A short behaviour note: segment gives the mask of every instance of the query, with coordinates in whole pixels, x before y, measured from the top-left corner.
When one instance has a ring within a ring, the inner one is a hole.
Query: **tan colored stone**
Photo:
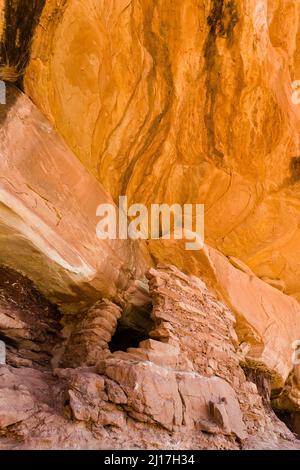
[[[201,428],[201,422],[213,420],[225,433],[235,433],[240,439],[244,439],[247,435],[245,425],[242,419],[242,415],[239,404],[234,391],[225,381],[217,377],[202,377],[195,374],[178,373],[177,375],[179,390],[181,396],[184,404],[184,424],[189,427],[193,424],[199,423]]]
[[[139,363],[129,362],[131,355],[127,355],[127,361],[116,360],[114,357],[106,359],[104,367],[105,373],[122,387],[128,398],[126,409],[136,417],[148,416],[153,421],[172,431],[182,425],[190,429],[201,428],[201,421],[211,421],[217,425],[217,432],[232,433],[242,439],[246,438],[246,429],[242,419],[242,415],[239,404],[234,391],[223,379],[214,376],[210,378],[202,377],[198,373],[184,372],[176,373],[164,367],[160,367],[152,363]],[[212,412],[210,408],[210,403],[219,404],[224,404],[223,421],[220,421],[220,411],[216,419],[216,410]]]
[[[241,270],[241,271],[246,273],[250,275],[254,275],[253,271],[244,263],[240,260],[234,257],[230,256],[228,256],[228,258],[231,264],[236,268]]]
[[[30,62],[25,75],[25,90],[55,125],[67,143],[82,162],[104,185],[116,201],[119,195],[128,194],[130,202],[147,203],[205,203],[205,241],[227,255],[239,259],[258,275],[286,281],[287,293],[300,298],[300,264],[299,153],[300,107],[292,103],[292,82],[300,78],[299,0],[240,1],[172,0],[121,0],[114,2],[93,0],[59,1],[47,0],[41,20],[35,32]]]
[[[137,244],[127,240],[99,240],[96,235],[96,228],[99,220],[96,216],[96,207],[102,203],[112,203],[112,199],[107,195],[102,187],[82,166],[48,122],[25,95],[10,87],[8,91],[7,106],[0,106],[0,119],[2,123],[0,130],[0,167],[1,171],[0,192],[0,262],[16,269],[29,276],[48,297],[62,305],[67,310],[83,310],[88,304],[93,303],[100,297],[99,292],[108,297],[117,297],[121,289],[125,290],[136,277],[141,277],[146,266],[144,257]]]
[[[49,123],[23,93],[9,89],[7,106],[0,108],[0,264],[7,264],[32,278],[39,289],[66,311],[77,314],[63,321],[65,338],[69,337],[66,366],[98,365],[57,371],[52,375],[50,360],[58,361],[57,346],[64,348],[56,315],[47,317],[45,298],[23,305],[15,290],[10,298],[0,298],[0,332],[7,342],[7,364],[0,367],[0,425],[13,428],[1,431],[0,447],[17,448],[46,446],[55,448],[112,446],[209,448],[298,447],[294,438],[269,408],[272,387],[273,406],[290,414],[296,430],[300,403],[300,366],[292,367],[292,343],[300,334],[300,223],[300,107],[292,102],[292,82],[300,77],[300,5],[298,0],[243,1],[239,0],[117,0],[37,0],[33,2],[6,1],[4,14],[10,13],[9,25],[3,22],[4,3],[0,0],[0,80],[17,81],[23,74],[28,59],[23,89],[49,119]],[[155,260],[178,267],[157,266],[148,273],[149,289],[142,275],[151,263],[143,244],[117,240],[98,241],[95,234],[97,204],[115,201],[124,193],[131,203],[204,203],[207,247],[199,252],[186,252],[181,241],[148,241],[149,249]],[[112,354],[107,348],[121,311],[113,302],[123,307],[122,319],[132,328],[138,323],[150,338],[134,348]],[[103,309],[88,309],[104,296],[118,315]],[[39,20],[40,5],[45,7]]]
[[[274,279],[270,279],[267,277],[262,277],[261,279],[268,284],[282,292],[285,292],[286,288],[285,282],[282,280]]]
[[[95,304],[72,323],[69,335],[60,357],[59,363],[61,367],[75,367],[87,365],[91,366],[96,364],[104,350],[108,350],[108,345],[116,329],[117,321],[121,316],[121,308],[107,299],[103,299],[95,303]]]
[[[105,380],[105,384],[108,397],[109,400],[116,404],[127,404],[128,399],[122,388],[115,382],[114,381],[107,378]]]
[[[149,294],[153,304],[152,317],[156,325],[160,323],[160,313],[168,312],[170,322],[164,322],[164,329],[170,331],[177,342],[177,349],[167,343],[161,343],[159,338],[143,342],[129,353],[123,351],[113,354],[106,350],[96,367],[61,368],[53,370],[47,363],[39,370],[35,364],[4,365],[0,366],[0,414],[4,424],[12,423],[1,430],[0,449],[116,449],[125,448],[158,449],[165,448],[177,450],[187,448],[204,449],[273,448],[298,448],[299,444],[293,435],[274,415],[270,407],[270,392],[268,376],[255,369],[245,375],[239,361],[234,339],[229,332],[236,319],[229,309],[197,278],[183,273],[174,267],[161,266],[149,274]],[[16,282],[0,284],[1,303],[9,305],[15,290],[26,296],[26,280],[20,277]],[[45,308],[47,304],[41,295],[30,290],[27,299],[31,298],[31,317],[38,323],[45,323]],[[180,350],[175,368],[169,364],[170,353]],[[26,401],[21,397],[27,397],[35,403],[29,413]],[[160,355],[160,366],[153,363],[153,354]],[[297,403],[289,401],[291,412],[295,414]],[[39,341],[30,340],[30,347],[35,349]],[[138,357],[138,353],[152,354],[151,358]],[[17,405],[12,409],[11,397],[15,398]],[[97,316],[99,304],[91,312]],[[19,348],[18,352],[23,359],[25,353]],[[75,322],[78,315],[67,317]],[[18,305],[12,302],[14,306],[13,317]],[[49,325],[44,324],[44,335]],[[211,370],[208,378],[208,363]]]
[[[182,422],[182,407],[180,398],[177,387],[176,377],[173,371],[158,366],[152,363],[133,363],[111,359],[106,360],[105,372],[107,376],[117,382],[124,390],[128,398],[128,407],[139,413],[145,414],[151,418],[153,422],[157,422],[167,429],[172,430],[174,425],[179,426]]]
[[[159,262],[170,262],[176,264],[180,269],[184,266],[191,272],[203,278],[220,296],[236,315],[236,329],[240,343],[248,343],[249,347],[245,357],[247,361],[255,367],[259,367],[268,371],[273,375],[273,388],[282,387],[292,369],[292,342],[300,338],[300,308],[298,302],[290,296],[286,295],[254,276],[235,268],[221,253],[206,245],[202,251],[185,251],[183,241],[173,241],[169,242],[161,240],[151,242],[150,247],[153,255]]]
[[[4,428],[11,425],[27,419],[35,412],[35,405],[33,400],[30,394],[18,390],[14,390],[7,388],[0,388],[0,428]]]

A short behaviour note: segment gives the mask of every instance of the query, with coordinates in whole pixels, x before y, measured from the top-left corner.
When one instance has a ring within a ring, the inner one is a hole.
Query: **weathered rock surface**
[[[240,264],[233,263],[215,249],[205,246],[203,250],[187,252],[184,248],[184,243],[176,240],[167,241],[162,240],[151,242],[150,249],[157,262],[171,262],[204,279],[207,283],[230,308],[235,315],[237,323],[235,328],[240,344],[240,353],[246,362],[267,372],[272,375],[273,388],[282,387],[293,367],[292,360],[292,343],[300,338],[300,311],[299,302],[259,279]]]
[[[30,56],[31,44],[35,29],[45,4],[45,0],[33,0],[29,2],[10,0],[0,0],[0,79],[10,82],[18,82],[19,84],[24,73]]]
[[[38,292],[30,281],[19,274],[7,268],[0,267],[0,339],[5,341],[5,361],[9,364],[16,367],[23,366],[42,368],[50,364],[53,356],[53,352],[60,343],[63,337],[61,332],[62,326],[60,323],[61,315],[57,308],[48,301]]]
[[[246,376],[240,364],[237,338],[234,332],[235,318],[231,311],[211,293],[200,279],[184,274],[174,267],[163,266],[149,271],[149,294],[153,302],[152,319],[154,326],[149,339],[141,341],[139,347],[113,353],[103,344],[102,358],[98,355],[87,358],[86,348],[79,347],[73,357],[68,354],[69,368],[33,367],[0,365],[0,449],[67,448],[85,449],[102,448],[157,448],[174,449],[178,448],[213,449],[263,448],[300,448],[295,437],[275,415],[270,407],[270,397],[261,384],[270,384],[268,377],[255,369],[253,374],[248,370]],[[88,311],[87,318],[104,318],[105,313],[119,308],[106,300]],[[111,333],[115,328],[115,317],[106,315],[106,320],[111,326]],[[99,323],[90,323],[90,334],[98,332]],[[94,361],[95,365],[77,367],[81,355],[82,364]],[[68,349],[68,343],[62,342],[62,348]],[[74,332],[78,325],[74,315]],[[102,339],[109,344],[109,335]]]
[[[103,184],[116,200],[120,194],[128,194],[130,202],[205,203],[206,242],[225,254],[241,259],[260,277],[284,281],[286,293],[300,297],[299,165],[300,107],[292,103],[292,81],[300,79],[299,0],[158,0],[120,0],[116,2],[92,0],[47,1],[33,39],[31,58],[25,77],[25,90],[54,124],[79,159]]]
[[[108,344],[111,340],[117,326],[117,320],[121,317],[122,309],[115,304],[105,299],[101,300],[86,312],[82,313],[81,318],[76,318],[76,322],[72,317],[72,322],[74,326],[71,330],[67,342],[63,356],[60,360],[60,364],[66,367],[69,365],[76,366],[85,365],[94,365],[101,356],[103,351],[108,350]]]
[[[300,108],[292,99],[292,82],[300,78],[299,0],[102,0],[35,0],[31,2],[0,0],[0,81],[13,82],[21,89],[7,87],[7,103],[0,108],[0,449],[55,448],[124,448],[209,449],[300,448],[300,366],[292,363],[293,344],[300,339],[300,229],[300,156]],[[117,203],[118,195],[127,195],[130,203],[205,203],[206,246],[199,252],[186,252],[182,241],[148,241],[150,256],[142,243],[123,240],[99,240],[96,236],[96,207],[101,203]]]
[[[99,240],[96,235],[96,228],[99,220],[96,216],[97,205],[104,203],[114,203],[102,187],[84,168],[42,115],[27,97],[14,88],[8,88],[7,104],[0,107],[0,262],[18,270],[31,278],[40,290],[63,307],[73,312],[82,310],[88,304],[92,304],[101,296],[116,298],[123,293],[134,279],[142,277],[146,264],[146,257],[137,244],[127,240]]]

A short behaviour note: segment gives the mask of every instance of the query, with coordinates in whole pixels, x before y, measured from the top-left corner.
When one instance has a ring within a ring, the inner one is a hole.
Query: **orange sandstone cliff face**
[[[81,310],[98,299],[100,291],[104,296],[121,299],[122,293],[134,279],[142,277],[150,262],[149,257],[138,245],[129,240],[98,240],[96,233],[96,227],[99,220],[96,216],[97,205],[104,203],[113,203],[111,198],[76,158],[42,115],[25,95],[12,88],[7,88],[7,104],[0,109],[0,145],[1,159],[0,163],[1,177],[0,202],[0,262],[23,272],[35,281],[37,287],[51,299],[66,309]]]
[[[292,359],[293,343],[300,338],[300,230],[299,182],[300,178],[300,105],[292,101],[293,81],[300,79],[300,3],[296,0],[37,0],[29,2],[0,0],[0,77],[7,85],[6,104],[0,104],[0,342],[0,448],[195,448],[200,449],[299,448],[300,425],[300,370]],[[143,243],[126,240],[98,240],[96,209],[100,203],[118,203],[118,196],[127,194],[129,203],[205,203],[205,248],[187,252],[182,241],[157,239]]]
[[[181,1],[167,0],[102,1],[86,0],[53,2],[48,0],[35,33],[30,61],[25,76],[25,90],[51,121],[80,160],[102,183],[116,201],[119,195],[127,194],[132,202],[205,203],[206,241],[226,254],[240,258],[260,277],[284,281],[284,291],[298,298],[299,294],[299,168],[299,130],[300,108],[292,103],[292,82],[300,78],[299,3],[295,0],[185,0]]]

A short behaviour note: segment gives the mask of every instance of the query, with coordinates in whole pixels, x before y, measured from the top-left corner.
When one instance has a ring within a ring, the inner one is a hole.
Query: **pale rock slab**
[[[14,88],[8,88],[7,105],[0,107],[0,240],[0,262],[16,269],[31,278],[42,292],[62,306],[65,310],[80,311],[97,300],[101,295],[109,298],[116,297],[130,285],[134,280],[142,277],[149,260],[138,243],[134,243],[129,240],[99,240],[96,235],[96,228],[99,220],[96,216],[97,206],[102,203],[113,203],[112,199],[76,158],[50,124],[31,102],[29,98]]]

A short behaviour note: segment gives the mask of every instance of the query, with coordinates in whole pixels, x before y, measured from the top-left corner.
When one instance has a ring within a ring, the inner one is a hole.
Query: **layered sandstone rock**
[[[292,97],[292,82],[300,77],[299,6],[298,0],[117,0],[37,0],[30,2],[0,0],[0,78],[25,90],[7,87],[7,102],[0,110],[0,448],[102,448],[298,448],[300,443],[272,411],[270,404],[295,432],[300,433],[300,372],[292,362],[293,343],[300,338],[299,229],[299,130],[300,108]],[[100,203],[117,203],[119,195],[127,195],[130,203],[205,203],[206,246],[200,251],[187,251],[182,240],[151,240],[146,245],[126,240],[98,240],[96,209]]]
[[[239,363],[238,344],[234,331],[235,319],[231,311],[211,293],[200,279],[184,274],[174,267],[163,266],[149,272],[149,292],[153,305],[152,318],[155,328],[149,332],[150,338],[141,342],[138,347],[112,353],[108,347],[103,348],[103,355],[94,358],[96,365],[76,367],[80,356],[83,365],[87,360],[85,348],[77,348],[75,356],[68,355],[69,368],[58,367],[53,371],[49,365],[42,368],[5,365],[0,366],[0,448],[13,449],[34,448],[158,448],[172,449],[185,448],[206,449],[269,448],[297,448],[298,444],[293,435],[271,411],[267,385],[263,388],[261,383],[269,383],[268,377],[261,374],[245,374]],[[95,305],[93,312],[98,312],[98,319],[106,311],[112,311],[114,305],[106,303]],[[90,334],[98,332],[98,324],[90,324]],[[106,316],[107,321],[114,327],[114,318]],[[74,315],[74,332],[78,326]],[[62,342],[62,347],[68,350],[69,345]]]
[[[285,292],[299,298],[299,278],[299,153],[300,107],[292,103],[292,81],[300,79],[299,4],[298,0],[185,0],[178,2],[171,0],[121,0],[117,2],[90,0],[47,1],[39,25],[35,31],[30,63],[25,76],[25,90],[55,125],[75,154],[116,199],[125,192],[133,202],[204,203],[206,207],[206,241],[224,253],[241,259],[260,277],[284,281]]]
[[[0,0],[0,79],[10,82],[19,82],[24,73],[29,59],[32,39],[35,28],[39,21],[40,16],[46,0],[33,0],[29,2],[10,0]]]
[[[121,316],[122,311],[120,307],[110,301],[103,299],[95,304],[92,308],[82,314],[80,318],[76,318],[75,322],[72,316],[73,327],[70,332],[63,356],[60,360],[60,364],[66,367],[70,366],[94,365],[101,356],[102,351],[108,349],[108,342],[110,342],[117,326],[117,321]]]
[[[237,322],[235,328],[240,345],[241,358],[254,367],[264,370],[272,376],[272,385],[274,389],[281,388],[284,384],[293,368],[292,359],[293,352],[292,343],[300,338],[300,307],[296,300],[257,278],[243,263],[228,259],[215,249],[205,246],[203,250],[189,252],[185,250],[183,241],[174,240],[151,241],[150,248],[156,262],[171,262],[204,279],[219,296],[232,310],[235,314]]]
[[[61,315],[57,307],[44,299],[31,282],[23,276],[15,272],[10,269],[1,267],[0,270],[0,340],[3,340],[4,351],[0,357],[5,359],[1,363],[7,363],[15,367],[19,367],[23,366],[30,367],[42,368],[50,365],[55,347],[59,345],[63,337],[61,332],[62,328],[60,321]]]
[[[30,277],[41,291],[64,308],[74,312],[82,309],[88,304],[94,303],[100,296],[119,298],[134,279],[142,277],[145,269],[147,256],[138,245],[126,240],[101,240],[97,238],[96,230],[99,219],[96,215],[96,210],[99,204],[114,202],[102,187],[84,168],[47,121],[26,96],[14,88],[7,88],[7,104],[0,107],[0,171],[0,262],[18,270]]]

